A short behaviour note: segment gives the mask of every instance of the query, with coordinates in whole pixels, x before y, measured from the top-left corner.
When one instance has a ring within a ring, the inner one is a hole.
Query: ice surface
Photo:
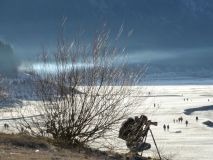
[[[213,128],[202,123],[208,121],[213,121],[213,111],[211,107],[207,107],[203,109],[196,109],[204,106],[213,106],[213,85],[178,85],[168,86],[170,85],[163,86],[157,85],[159,86],[149,86],[137,87],[142,92],[143,96],[141,96],[141,105],[137,110],[133,110],[131,116],[143,114],[147,115],[150,120],[158,122],[158,126],[153,126],[151,127],[158,146],[162,153],[162,155],[174,155],[174,159],[181,160],[213,160]],[[112,141],[116,147],[117,151],[124,152],[128,151],[124,141],[116,137]],[[151,137],[150,132],[148,135],[147,142],[152,144],[152,150],[143,152],[146,155],[153,155],[156,150]],[[174,124],[173,119],[176,119],[181,116],[184,118],[182,123],[175,122]],[[163,124],[170,125],[170,131],[163,131]],[[5,119],[10,116],[10,112],[4,114],[0,119]],[[188,120],[189,122],[188,126],[185,125],[185,120]],[[185,115],[187,109],[193,108],[190,110]],[[197,122],[195,119],[197,115],[199,119]],[[100,142],[106,144],[105,140]],[[1,123],[5,123],[5,121],[1,121]],[[116,136],[119,133],[115,132]]]
[[[135,111],[133,111],[132,115],[138,115],[143,114],[147,115],[150,120],[154,121],[158,121],[158,127],[152,126],[151,128],[158,146],[158,147],[162,153],[162,156],[172,157],[177,160],[213,160],[213,127],[208,127],[202,122],[209,121],[213,121],[213,111],[210,106],[203,109],[198,109],[193,111],[188,114],[184,113],[186,109],[195,108],[199,108],[205,106],[209,106],[213,105],[213,85],[175,85],[171,86],[165,85],[167,86],[157,86],[139,87],[144,96],[142,97],[141,106]],[[113,142],[120,147],[116,148],[122,152],[126,152],[125,141],[117,139],[113,139]],[[151,143],[152,147],[151,151],[144,151],[144,155],[148,155],[152,156],[156,149],[152,139],[150,133],[148,135],[147,142]],[[183,123],[172,122],[181,116],[183,117]],[[169,131],[163,131],[163,124],[171,126],[170,127]],[[185,122],[187,119],[189,123],[186,128]],[[196,116],[200,119],[196,122]]]

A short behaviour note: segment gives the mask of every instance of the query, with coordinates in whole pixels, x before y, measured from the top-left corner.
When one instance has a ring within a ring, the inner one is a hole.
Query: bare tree
[[[34,71],[34,77],[36,92],[40,100],[36,102],[36,107],[27,108],[26,110],[21,109],[22,118],[15,121],[21,131],[26,131],[31,134],[40,135],[44,135],[52,137],[56,141],[71,145],[80,144],[84,144],[89,141],[91,141],[104,136],[106,132],[112,129],[115,125],[119,123],[130,114],[130,109],[137,106],[131,86],[135,85],[142,78],[144,71],[131,72],[128,70],[125,51],[116,47],[119,34],[113,41],[109,31],[103,30],[97,34],[92,42],[92,44],[86,45],[75,39],[69,44],[62,35],[58,40],[57,50],[54,56],[50,56],[44,52],[42,55],[42,62],[39,70]],[[31,116],[26,117],[30,112]]]

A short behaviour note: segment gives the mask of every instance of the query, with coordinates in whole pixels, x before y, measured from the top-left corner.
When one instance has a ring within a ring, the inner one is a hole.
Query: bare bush
[[[112,129],[115,125],[119,123],[130,114],[130,109],[137,106],[137,102],[132,95],[133,93],[131,86],[135,85],[139,81],[140,81],[144,72],[130,72],[127,67],[126,54],[124,50],[116,47],[119,34],[113,41],[109,31],[103,30],[97,34],[92,44],[85,45],[76,39],[69,44],[62,35],[58,41],[57,50],[53,57],[43,53],[40,69],[34,72],[34,77],[36,92],[40,100],[36,103],[36,107],[28,108],[23,112],[23,108],[22,107],[21,119],[15,120],[19,130],[26,131],[31,134],[51,136],[58,142],[62,142],[70,145],[81,144],[91,141],[104,136],[106,132]],[[29,114],[33,116],[25,117]]]

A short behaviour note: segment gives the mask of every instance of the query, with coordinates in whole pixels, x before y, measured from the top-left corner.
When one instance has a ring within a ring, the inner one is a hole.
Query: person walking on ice
[[[166,125],[165,124],[163,125],[164,131],[166,131]]]
[[[169,131],[169,125],[167,125],[167,131]]]
[[[185,122],[187,128],[188,124],[188,121],[187,120]]]

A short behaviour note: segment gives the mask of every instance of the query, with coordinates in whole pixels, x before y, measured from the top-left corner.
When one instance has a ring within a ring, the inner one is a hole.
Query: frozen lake
[[[212,108],[213,104],[213,85],[175,85],[171,86],[167,85],[166,86],[161,85],[157,86],[148,86],[138,87],[137,89],[141,92],[143,96],[137,98],[142,102],[137,110],[132,110],[132,114],[130,116],[145,114],[150,120],[158,122],[158,126],[151,126],[152,130],[158,146],[163,155],[169,156],[174,156],[174,159],[179,160],[212,160],[213,154],[213,128],[202,123],[208,121],[213,121],[213,112]],[[115,137],[113,139],[113,145],[115,150],[123,152],[128,152],[124,141],[118,138],[117,137],[118,133],[115,133]],[[144,155],[148,155],[152,156],[156,150],[151,137],[150,132],[148,135],[147,142],[152,144],[151,150],[144,152]],[[175,122],[174,124],[173,120],[181,116],[184,118],[182,123]],[[0,117],[0,119],[10,118],[10,112],[7,113]],[[164,124],[170,126],[169,131],[164,131],[163,126]],[[189,123],[186,128],[185,122],[187,119]],[[200,117],[198,121],[195,120],[196,116]],[[6,122],[1,120],[1,125]]]
[[[213,112],[212,108],[213,104],[213,85],[186,85],[170,86],[150,86],[141,88],[146,96],[150,91],[150,96],[143,98],[141,105],[135,113],[136,114],[143,114],[147,115],[150,120],[154,121],[158,121],[158,127],[153,126],[151,127],[159,149],[161,150],[162,154],[170,157],[171,156],[178,160],[212,160],[213,156],[213,128],[207,126],[202,122],[209,121],[213,121]],[[152,144],[152,151],[145,151],[144,154],[151,155],[156,151],[153,141],[149,133],[147,141]],[[173,120],[183,116],[183,122],[181,123],[175,122],[174,124]],[[125,142],[121,140],[118,140],[117,144],[119,144],[125,148]],[[164,131],[163,126],[164,124],[170,126],[169,131]],[[189,123],[187,127],[186,127],[185,123],[186,119]],[[185,110],[192,108],[194,108],[185,113]],[[196,116],[198,116],[200,120],[196,121]],[[207,106],[209,107],[202,107]]]

